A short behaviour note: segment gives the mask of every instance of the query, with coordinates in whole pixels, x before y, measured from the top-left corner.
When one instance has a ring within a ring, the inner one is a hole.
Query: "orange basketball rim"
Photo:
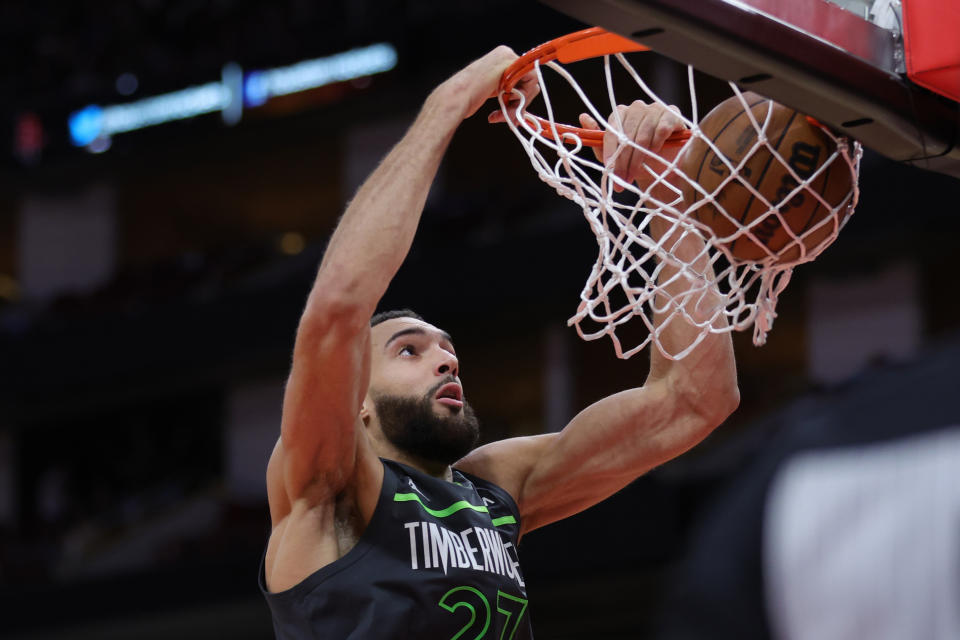
[[[592,27],[560,37],[538,46],[528,51],[521,56],[504,71],[499,86],[499,93],[507,93],[512,91],[521,78],[533,70],[537,64],[544,64],[555,61],[565,64],[593,58],[621,53],[649,51],[649,47],[640,44],[599,27]],[[588,129],[571,125],[554,123],[533,114],[525,113],[524,117],[535,120],[540,126],[545,137],[556,139],[554,131],[562,142],[566,136],[572,135],[578,137],[585,146],[599,148],[603,146],[604,131]],[[686,131],[673,134],[666,140],[665,145],[683,145],[691,135]]]

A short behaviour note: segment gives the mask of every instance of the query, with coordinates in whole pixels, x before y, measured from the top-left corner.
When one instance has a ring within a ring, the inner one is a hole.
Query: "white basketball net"
[[[585,341],[610,336],[618,358],[629,358],[652,342],[665,357],[679,361],[709,334],[754,327],[753,344],[762,345],[773,324],[778,297],[788,284],[795,265],[812,260],[832,243],[852,212],[858,199],[857,179],[862,151],[859,145],[827,132],[837,147],[813,175],[800,176],[768,142],[765,133],[767,119],[754,117],[736,85],[730,84],[733,94],[739,97],[757,133],[753,148],[735,165],[699,130],[693,68],[687,67],[692,114],[680,114],[692,136],[702,138],[729,169],[729,176],[711,192],[688,179],[701,198],[685,209],[680,191],[671,185],[669,202],[655,197],[653,190],[664,191],[662,178],[676,168],[681,156],[669,163],[660,175],[648,168],[654,181],[643,189],[614,175],[611,162],[604,168],[576,134],[559,135],[543,67],[548,67],[572,86],[587,111],[604,129],[618,132],[618,154],[629,145],[650,157],[665,160],[624,137],[615,106],[639,99],[667,106],[647,85],[622,53],[602,57],[609,103],[598,110],[567,70],[557,61],[535,66],[547,114],[540,114],[563,145],[544,135],[544,126],[529,114],[522,93],[508,124],[522,144],[540,178],[564,196],[580,205],[599,246],[598,257],[582,290],[577,313],[567,321]],[[770,202],[739,173],[753,153],[765,146],[791,173],[797,185],[778,202]],[[775,216],[792,238],[782,250],[756,262],[737,261],[727,247],[738,237],[755,238],[759,227],[768,216]],[[746,225],[727,213],[714,197],[730,180],[739,180],[768,210]],[[816,199],[831,213],[802,234],[795,234],[777,209],[800,193]],[[833,162],[844,163],[852,175],[850,191],[839,204],[831,204],[809,185]],[[699,208],[711,205],[728,218],[736,231],[721,239],[691,215]],[[634,316],[647,326],[647,336],[631,347],[622,344],[616,332]],[[619,103],[613,87],[611,57],[617,60],[636,83]],[[661,338],[665,329],[678,320],[695,328],[695,337],[686,344],[675,344]],[[673,252],[689,233],[697,238],[702,249],[696,256],[679,257]],[[802,238],[812,233],[825,236],[808,250]],[[670,231],[655,237],[650,225],[667,225]],[[502,110],[507,111],[504,94],[499,95]],[[792,249],[795,260],[782,259]]]

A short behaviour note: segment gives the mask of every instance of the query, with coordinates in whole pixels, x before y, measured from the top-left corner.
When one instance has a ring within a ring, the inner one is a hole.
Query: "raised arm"
[[[576,513],[608,497],[650,469],[679,455],[701,441],[734,410],[740,401],[730,333],[709,334],[691,353],[678,362],[663,357],[655,346],[651,347],[651,367],[643,385],[604,398],[579,413],[560,433],[512,439],[486,445],[468,456],[457,466],[504,486],[518,501],[525,532]],[[624,132],[643,146],[666,155],[680,150],[660,150],[667,136],[683,124],[669,112],[658,107],[636,103],[621,110]],[[679,316],[664,324],[660,339],[668,350],[675,353],[693,342],[699,331]],[[644,180],[643,152],[635,151],[618,155],[615,170],[622,178]],[[689,235],[673,250],[691,260],[699,255],[704,245]],[[719,299],[716,290],[710,290],[699,303],[701,318],[709,318]],[[661,220],[651,232],[661,237],[672,232],[669,224]],[[608,160],[615,146],[615,136],[608,134],[602,160]],[[661,283],[667,283],[676,272],[665,265],[659,275]],[[680,283],[664,286],[670,295],[685,287]],[[581,124],[597,127],[588,116]],[[704,260],[696,267],[708,270]],[[662,238],[669,243],[680,238]],[[717,323],[726,322],[721,315]]]
[[[502,70],[517,56],[507,47],[499,47],[440,85],[428,98],[409,131],[364,183],[343,215],[329,243],[297,330],[292,367],[284,397],[281,438],[268,466],[268,485],[274,522],[289,511],[291,503],[305,497],[312,503],[321,502],[340,492],[353,477],[362,434],[355,429],[369,380],[369,319],[410,248],[431,183],[445,151],[459,123],[493,95]]]

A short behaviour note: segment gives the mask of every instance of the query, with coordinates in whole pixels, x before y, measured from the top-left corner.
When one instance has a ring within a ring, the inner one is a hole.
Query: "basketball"
[[[847,163],[840,157],[831,158],[837,146],[827,133],[803,114],[751,92],[742,93],[743,103],[736,95],[720,103],[699,122],[702,134],[713,143],[734,167],[740,166],[739,176],[725,183],[730,174],[729,168],[702,137],[694,136],[683,152],[680,167],[688,177],[712,195],[712,202],[689,183],[684,191],[684,199],[691,217],[710,228],[731,256],[743,262],[759,262],[775,256],[774,263],[791,262],[816,252],[832,239],[848,213],[843,211],[833,220],[832,208],[843,203],[851,189],[853,177]],[[745,101],[762,131],[766,123],[766,144],[757,145],[758,132],[744,108]],[[808,185],[794,192],[799,184],[784,162]],[[748,183],[772,205],[772,210],[744,184]],[[815,194],[820,194],[831,207],[827,208]],[[770,151],[771,147],[782,157],[783,163]],[[817,172],[828,161],[828,166]]]

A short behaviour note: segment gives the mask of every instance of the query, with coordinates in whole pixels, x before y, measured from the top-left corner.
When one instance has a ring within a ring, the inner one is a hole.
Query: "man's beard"
[[[401,451],[422,460],[449,465],[463,457],[475,447],[479,438],[479,424],[473,410],[464,399],[461,409],[444,416],[437,415],[433,407],[436,391],[453,380],[446,379],[436,385],[421,398],[378,394],[373,396],[374,405],[383,433],[388,440]]]

